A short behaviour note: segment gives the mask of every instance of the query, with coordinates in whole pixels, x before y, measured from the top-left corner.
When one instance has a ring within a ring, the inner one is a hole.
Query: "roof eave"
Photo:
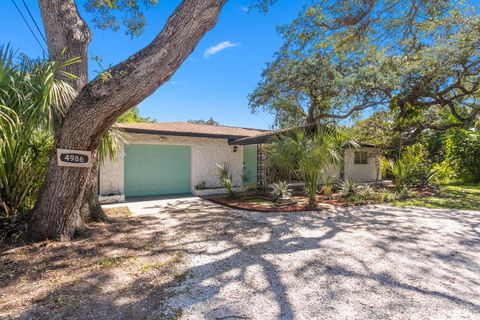
[[[212,138],[221,139],[225,139],[229,140],[235,140],[245,138],[249,136],[239,135],[213,134],[206,133],[184,132],[167,131],[161,130],[142,129],[136,128],[121,128],[128,133],[148,134],[155,135],[181,136],[189,137]]]

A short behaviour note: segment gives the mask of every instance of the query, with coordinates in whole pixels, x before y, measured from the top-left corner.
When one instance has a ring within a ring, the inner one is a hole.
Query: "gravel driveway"
[[[171,288],[172,298],[165,302],[170,310],[182,310],[182,319],[480,319],[480,212],[415,208],[397,208],[386,206],[375,206],[340,209],[332,211],[293,213],[262,213],[233,210],[196,198],[151,203],[132,210],[141,213],[154,213],[165,225],[169,247],[173,250],[182,250],[186,252],[185,280],[180,287]]]

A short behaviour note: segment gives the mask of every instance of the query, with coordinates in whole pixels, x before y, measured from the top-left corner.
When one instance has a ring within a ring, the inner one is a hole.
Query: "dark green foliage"
[[[236,194],[233,190],[234,187],[233,176],[230,163],[224,162],[226,163],[223,163],[217,164],[218,176],[218,180],[219,184],[227,190],[227,196],[232,199],[236,198]]]
[[[119,19],[126,28],[125,33],[133,37],[141,35],[145,24],[145,19],[143,11],[158,4],[158,0],[87,0],[84,4],[85,10],[93,15],[93,22],[96,27],[102,30],[111,29],[109,30],[117,31],[121,26]]]
[[[197,124],[214,125],[220,125],[220,123],[214,120],[213,117],[211,117],[207,120],[203,120],[203,119],[196,120],[190,119],[187,121],[188,123]]]
[[[120,116],[117,120],[118,123],[154,123],[157,121],[154,119],[152,119],[148,117],[142,117],[140,116],[138,107],[134,107],[126,112]]]
[[[414,136],[427,129],[442,130],[450,127],[471,125],[480,111],[477,101],[480,84],[480,18],[478,8],[461,1],[321,1],[308,1],[299,17],[290,24],[279,29],[285,40],[284,44],[275,57],[263,72],[261,82],[249,98],[252,111],[265,110],[276,115],[276,124],[280,126],[331,119],[342,119],[357,115],[363,110],[374,108],[392,111],[395,119],[393,125],[403,133]],[[259,6],[269,6],[269,1],[259,1]]]
[[[478,130],[472,129],[471,130],[457,129],[449,132],[446,142],[446,162],[454,170],[454,179],[458,181],[467,182],[480,182],[480,134]]]
[[[357,145],[351,138],[350,132],[343,130],[335,130],[323,127],[318,127],[315,133],[299,129],[274,137],[271,141],[268,148],[269,160],[275,166],[284,172],[301,180],[305,183],[304,190],[308,197],[309,205],[312,209],[317,205],[316,197],[319,183],[323,180],[327,178],[326,173],[327,169],[332,167],[339,167],[343,161],[344,153],[344,149],[347,145],[355,148]]]
[[[435,173],[434,167],[432,162],[428,160],[428,155],[424,146],[420,144],[416,144],[405,148],[401,153],[399,159],[390,161],[389,170],[393,177],[397,192],[405,192],[408,188],[420,186],[434,186],[434,180],[433,180]]]
[[[43,181],[53,143],[52,133],[54,118],[62,116],[66,106],[74,99],[75,91],[67,82],[57,79],[61,76],[74,77],[63,71],[64,66],[75,62],[75,60],[66,61],[63,65],[53,61],[32,61],[23,56],[19,63],[15,63],[16,59],[14,52],[7,47],[0,47],[0,194],[0,204],[3,210],[2,215],[12,218],[19,212],[30,210],[35,203],[37,193]]]

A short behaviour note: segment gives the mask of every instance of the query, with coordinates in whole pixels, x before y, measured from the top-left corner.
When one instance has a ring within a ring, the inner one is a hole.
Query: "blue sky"
[[[250,0],[238,1],[230,0],[224,8],[217,24],[201,41],[195,50],[176,73],[170,81],[158,89],[155,93],[140,104],[140,115],[154,118],[161,122],[166,121],[186,121],[190,119],[207,119],[211,116],[222,124],[248,127],[267,128],[272,124],[273,116],[263,113],[252,115],[248,106],[247,95],[252,92],[260,78],[262,69],[283,42],[276,32],[276,26],[288,23],[297,16],[303,1],[281,0],[265,15],[256,11],[246,12],[246,8],[251,4]],[[148,44],[161,29],[169,15],[180,1],[168,0],[159,0],[159,5],[146,12],[147,25],[144,34],[138,38],[132,39],[121,30],[117,32],[95,30],[92,26],[93,38],[89,49],[91,55],[101,56],[105,65],[118,63]],[[0,20],[4,26],[0,35],[0,43],[9,43],[16,49],[32,57],[39,56],[43,53],[10,0],[1,0],[0,5]],[[25,0],[37,21],[41,22],[37,0]],[[98,68],[95,62],[90,61],[90,78],[94,77]],[[78,1],[82,16],[89,22],[91,17],[86,14],[80,1]],[[24,9],[21,0],[15,0],[20,8]]]

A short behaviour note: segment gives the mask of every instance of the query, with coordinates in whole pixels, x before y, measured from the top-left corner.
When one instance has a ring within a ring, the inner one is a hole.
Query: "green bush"
[[[0,47],[0,193],[0,202],[3,208],[3,215],[11,217],[20,211],[29,211],[34,205],[38,191],[43,181],[52,145],[52,131],[54,118],[62,116],[66,106],[75,98],[75,91],[68,83],[59,79],[59,75],[69,76],[61,70],[65,67],[54,61],[31,61],[25,58],[18,64],[14,64],[15,56],[12,50],[7,47]],[[74,63],[75,59],[65,63]]]
[[[229,198],[236,198],[236,194],[233,190],[233,177],[231,172],[231,168],[229,163],[220,163],[222,164],[217,164],[218,172],[218,178],[219,184],[223,187],[227,189],[227,194]]]
[[[349,198],[357,195],[360,191],[360,186],[353,179],[349,178],[341,181],[339,185],[339,189],[342,196],[348,199]]]
[[[337,130],[325,127],[318,127],[315,132],[300,129],[281,135],[272,138],[268,148],[269,158],[272,163],[286,174],[303,180],[305,184],[304,191],[308,198],[308,204],[310,208],[316,207],[317,203],[316,196],[320,182],[325,176],[325,172],[330,166],[339,167],[343,160],[344,149],[347,145],[354,147],[358,145],[350,138],[350,132],[343,130]]]
[[[450,166],[449,170],[454,172],[453,179],[460,182],[480,182],[480,133],[474,129],[469,130],[461,129],[450,130],[446,142],[446,165]]]
[[[434,169],[434,165],[428,161],[427,153],[423,145],[417,144],[405,148],[400,157],[400,158],[395,161],[390,161],[389,166],[389,171],[393,177],[393,178],[397,191],[402,191],[411,187],[420,186],[434,186],[434,177],[436,172]]]
[[[334,181],[332,177],[328,177],[325,181],[324,185],[322,187],[321,192],[329,198],[331,198],[333,194]]]
[[[282,200],[289,200],[292,194],[292,191],[289,184],[285,181],[280,181],[277,183],[273,184],[273,189],[272,194],[274,198],[275,201]]]

